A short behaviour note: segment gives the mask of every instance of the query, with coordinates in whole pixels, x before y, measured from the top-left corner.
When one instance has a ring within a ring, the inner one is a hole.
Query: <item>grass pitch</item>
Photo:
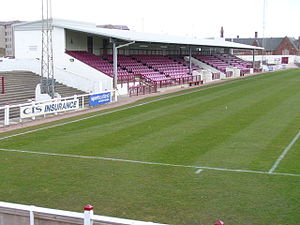
[[[296,225],[300,223],[300,141],[296,137],[300,129],[300,70],[289,70],[250,77],[201,91],[173,97],[99,116],[64,125],[7,138],[0,141],[0,200],[68,210],[82,211],[82,207],[87,204],[93,204],[96,214],[172,224],[197,224],[210,225],[220,218],[225,224],[258,225]],[[288,150],[276,167],[273,173],[268,173],[285,150]],[[20,150],[41,154],[32,154],[9,151]],[[1,134],[0,139],[12,133]],[[53,153],[62,155],[48,155]]]

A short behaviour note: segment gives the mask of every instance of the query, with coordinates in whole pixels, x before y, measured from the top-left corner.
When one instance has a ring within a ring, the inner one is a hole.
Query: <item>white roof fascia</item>
[[[53,25],[58,26],[64,28],[83,32],[97,35],[111,37],[117,39],[128,41],[143,42],[158,43],[162,43],[184,45],[202,46],[223,47],[227,48],[259,50],[263,48],[247,45],[231,42],[221,40],[203,39],[190,38],[159,34],[143,33],[131,31],[124,30],[120,30],[101,28],[94,28],[77,26],[61,25]]]
[[[200,46],[205,46],[229,48],[240,49],[259,50],[264,49],[259,47],[236,43],[227,41],[220,39],[204,39],[174,36],[163,34],[158,34],[137,32],[129,30],[122,30],[102,28],[96,27],[96,24],[91,23],[81,22],[59,19],[53,19],[52,24],[54,27],[58,27],[96,35],[108,37],[131,42],[131,41],[140,42],[154,43],[171,44],[183,45]],[[41,26],[41,19],[40,21],[28,22],[23,23],[14,25],[15,30],[21,30],[33,28],[33,26],[36,30],[38,26]]]

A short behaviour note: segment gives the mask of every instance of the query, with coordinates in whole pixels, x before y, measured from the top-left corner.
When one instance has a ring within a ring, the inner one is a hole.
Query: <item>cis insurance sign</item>
[[[33,105],[28,106],[20,107],[20,116],[21,118],[25,118],[55,113],[73,110],[79,109],[79,101],[78,99],[72,100],[61,101],[46,103],[44,103]]]

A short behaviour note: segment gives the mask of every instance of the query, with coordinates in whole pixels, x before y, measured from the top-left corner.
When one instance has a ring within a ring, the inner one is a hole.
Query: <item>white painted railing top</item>
[[[41,213],[51,215],[60,216],[84,220],[85,217],[83,213],[61,210],[46,208],[34,206],[18,204],[14,203],[2,202],[0,200],[0,209],[2,208],[16,210],[21,210],[30,212],[34,212],[30,214],[39,213]],[[96,215],[91,215],[91,220],[97,222],[101,222],[109,224],[131,225],[164,225],[158,223],[139,221],[135,220],[125,219],[113,217],[104,216]]]

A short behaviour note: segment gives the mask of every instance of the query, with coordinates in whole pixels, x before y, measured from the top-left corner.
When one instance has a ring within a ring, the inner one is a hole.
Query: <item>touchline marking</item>
[[[235,79],[237,80],[233,80],[211,86],[209,86],[199,89],[186,92],[158,98],[153,100],[148,101],[134,105],[125,107],[120,109],[111,110],[107,112],[101,112],[98,114],[93,115],[85,117],[80,119],[76,119],[71,121],[66,122],[48,126],[31,130],[7,136],[0,138],[0,141],[3,140],[22,135],[36,132],[61,126],[74,123],[93,118],[121,111],[137,107],[156,102],[158,101],[181,96],[191,94],[202,91],[207,89],[221,86],[239,81],[242,81],[239,79]]]
[[[269,173],[273,173],[278,166],[282,159],[284,158],[291,148],[293,146],[300,136],[300,130],[298,133],[293,139],[290,143],[284,150],[282,153],[275,162],[269,171]]]
[[[69,154],[53,153],[44,152],[30,151],[24,150],[8,149],[0,148],[0,151],[10,152],[14,152],[32,154],[42,155],[55,156],[73,158],[89,159],[102,160],[110,161],[123,162],[141,164],[151,165],[166,166],[172,167],[191,168],[198,169],[197,171],[201,170],[200,173],[202,170],[206,170],[223,171],[230,172],[248,173],[257,174],[274,175],[289,176],[300,177],[300,174],[278,173],[273,173],[262,171],[245,170],[239,169],[216,168],[215,167],[199,166],[187,165],[173,164],[165,163],[151,162],[134,160],[124,159],[115,158],[103,157],[94,156],[76,155]]]

